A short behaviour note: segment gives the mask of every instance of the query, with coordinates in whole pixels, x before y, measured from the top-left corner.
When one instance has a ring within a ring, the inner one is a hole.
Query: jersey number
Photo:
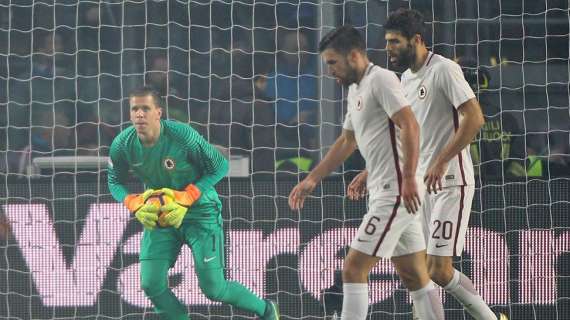
[[[445,221],[443,222],[439,220],[434,220],[435,229],[432,234],[432,238],[437,239],[443,238],[443,239],[447,240],[451,239],[453,227],[453,223],[450,221]]]
[[[380,222],[380,219],[377,217],[372,216],[369,220],[364,230],[366,234],[371,235],[372,235],[375,233],[376,229],[376,227],[374,223],[372,222],[375,221]]]

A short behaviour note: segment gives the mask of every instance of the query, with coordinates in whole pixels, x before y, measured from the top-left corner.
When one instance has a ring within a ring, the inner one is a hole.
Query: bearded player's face
[[[356,70],[352,65],[350,61],[350,54],[346,56],[339,53],[333,49],[325,49],[321,54],[323,60],[327,66],[329,72],[332,76],[336,78],[336,82],[347,87],[354,83],[358,81],[358,74]]]
[[[145,96],[134,96],[130,98],[130,118],[136,130],[140,133],[144,133],[152,130],[156,128],[160,127],[160,121],[162,110],[155,102],[153,97],[150,94]]]
[[[413,43],[414,38],[408,39],[399,32],[395,31],[387,31],[385,35],[386,45],[386,49],[389,56],[390,63],[399,68],[406,69],[410,67],[415,60],[415,46]]]

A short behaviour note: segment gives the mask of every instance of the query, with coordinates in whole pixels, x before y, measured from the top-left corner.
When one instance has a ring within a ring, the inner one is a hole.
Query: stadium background
[[[475,279],[485,298],[497,309],[511,314],[513,319],[567,319],[569,312],[570,189],[569,18],[567,1],[446,0],[442,1],[113,1],[46,1],[16,0],[0,3],[0,181],[0,218],[0,319],[153,318],[152,310],[138,289],[137,256],[141,227],[129,218],[120,204],[113,203],[106,186],[106,172],[103,160],[114,135],[128,125],[128,91],[144,83],[155,86],[166,98],[167,117],[192,124],[211,142],[226,149],[234,165],[246,163],[218,186],[223,198],[228,248],[228,276],[244,281],[258,292],[279,301],[285,319],[320,319],[338,306],[338,275],[345,246],[365,209],[365,203],[344,200],[344,191],[354,172],[362,167],[362,159],[355,155],[317,190],[300,217],[287,208],[286,196],[298,179],[323,155],[341,129],[344,92],[322,73],[316,45],[321,36],[338,24],[352,23],[366,35],[371,59],[380,66],[387,66],[382,27],[388,12],[402,6],[421,10],[428,21],[426,39],[436,53],[459,58],[480,99],[488,123],[472,146],[478,177],[467,250],[457,266]],[[410,319],[408,297],[388,265],[380,265],[372,276],[370,318]],[[189,255],[182,255],[171,276],[172,285],[185,302],[193,319],[251,318],[224,306],[208,304],[196,291]],[[469,318],[454,300],[445,298],[446,315],[451,319]],[[67,167],[55,167],[65,156],[79,157]],[[323,307],[321,290],[327,291],[327,311]]]

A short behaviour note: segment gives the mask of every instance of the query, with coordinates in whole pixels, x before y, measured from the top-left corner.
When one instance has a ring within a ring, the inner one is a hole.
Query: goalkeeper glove
[[[127,195],[123,202],[124,204],[131,213],[136,213],[136,211],[140,209],[145,203],[148,198],[156,191],[152,189],[147,189],[149,190],[145,190],[142,194],[131,194]]]
[[[145,204],[146,200],[156,191],[152,189],[147,189],[144,193],[140,194],[131,194],[126,197],[123,202],[129,211],[134,214],[137,219],[147,229],[152,230],[156,225],[156,221],[158,220],[158,216],[159,208],[150,204]]]
[[[192,206],[193,203],[198,200],[201,195],[201,191],[193,184],[189,184],[183,191],[178,191],[168,188],[162,188],[160,191],[174,199],[174,201],[181,205],[188,207]]]
[[[191,184],[186,187],[184,191],[178,191],[168,188],[162,188],[160,191],[175,200],[174,201],[165,205],[160,209],[166,213],[160,219],[167,224],[179,228],[190,206],[197,200],[198,200],[201,194],[200,190],[195,185]]]
[[[171,202],[161,207],[161,209],[164,213],[160,218],[162,223],[169,226],[173,226],[176,228],[180,227],[185,216],[188,210],[188,208],[179,204],[175,202]]]
[[[144,204],[140,209],[136,211],[135,216],[144,227],[146,229],[151,230],[155,228],[159,218],[158,214],[161,209],[151,204]]]

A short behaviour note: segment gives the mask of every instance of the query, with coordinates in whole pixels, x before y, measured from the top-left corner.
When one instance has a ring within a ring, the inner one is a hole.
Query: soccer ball
[[[166,194],[165,194],[160,191],[156,191],[148,198],[147,199],[145,203],[150,204],[157,208],[159,208],[173,201],[174,201],[174,199]],[[160,212],[159,215],[158,225],[161,227],[168,227],[169,225],[164,220],[164,216],[166,212]]]

